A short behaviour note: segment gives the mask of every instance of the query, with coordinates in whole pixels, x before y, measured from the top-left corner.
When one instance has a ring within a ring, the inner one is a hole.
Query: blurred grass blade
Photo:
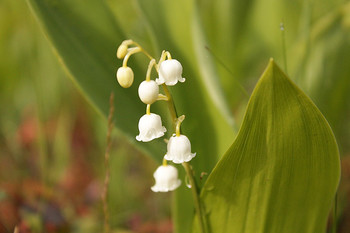
[[[203,76],[206,77],[205,72],[219,79],[226,96],[229,101],[230,107],[234,106],[243,94],[241,84],[245,75],[240,75],[240,68],[241,70],[246,59],[242,59],[246,47],[241,44],[245,41],[244,36],[248,28],[248,24],[250,19],[250,15],[254,6],[255,0],[247,0],[243,1],[237,0],[222,0],[218,1],[204,0],[196,1],[196,11],[193,18],[198,18],[193,29],[200,32],[193,33],[193,37],[195,41],[196,54],[200,63],[204,63],[209,61],[210,65],[203,64]],[[204,47],[208,46],[222,62],[218,60],[209,52]],[[227,69],[229,63],[230,73]],[[199,26],[201,30],[199,31]]]
[[[198,62],[202,68],[200,71],[207,89],[212,97],[215,104],[225,117],[230,124],[230,125],[234,126],[234,121],[229,110],[228,104],[224,95],[223,91],[217,70],[215,68],[215,63],[211,56],[208,56],[209,53],[206,47],[208,43],[205,36],[202,24],[200,20],[198,7],[194,7],[193,14],[193,37],[195,53],[194,53],[197,57]]]
[[[340,173],[338,149],[334,136],[327,122],[318,109],[304,93],[290,81],[275,63],[271,60],[255,89],[248,104],[243,124],[235,141],[210,175],[201,193],[212,233],[293,233],[298,232],[306,233],[325,232],[327,219],[337,187]]]
[[[350,2],[345,3],[319,18],[295,45],[293,49],[292,60],[295,67],[293,76],[297,78],[298,84],[302,85],[315,102],[319,108],[324,114],[331,126],[337,138],[342,155],[349,154],[350,150],[349,140],[350,134],[350,126],[349,122],[350,114],[350,100],[349,96],[350,80],[349,76],[350,68],[349,64],[350,54]]]

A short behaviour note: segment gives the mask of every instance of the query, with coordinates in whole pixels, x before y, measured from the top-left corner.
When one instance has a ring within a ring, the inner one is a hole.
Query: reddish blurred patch
[[[0,233],[4,233],[8,230],[12,233],[15,226],[19,228],[19,233],[31,233],[33,216],[40,225],[43,232],[70,232],[71,225],[80,218],[89,215],[96,219],[96,224],[103,224],[100,196],[103,188],[103,180],[96,174],[94,162],[97,155],[103,166],[103,151],[96,146],[96,139],[90,125],[91,123],[82,104],[77,104],[78,108],[74,109],[70,119],[72,127],[70,134],[70,158],[69,162],[62,172],[62,177],[58,178],[53,182],[49,181],[45,185],[42,180],[40,157],[43,148],[39,148],[39,142],[43,137],[45,141],[45,155],[48,160],[47,166],[50,170],[50,160],[53,156],[54,147],[59,113],[53,116],[45,122],[41,123],[40,128],[34,111],[30,110],[24,112],[22,121],[19,125],[13,140],[20,149],[21,156],[12,156],[9,149],[7,156],[0,156],[0,175],[2,180],[0,184],[0,190],[6,192],[6,197],[0,201],[0,222],[5,225],[0,227]],[[156,220],[147,218],[148,208],[154,208],[145,205],[141,215],[134,215],[126,225],[134,232],[147,233],[163,233],[172,232],[172,225],[170,220]],[[128,167],[128,182],[132,183],[130,189],[138,193],[140,197],[147,203],[149,187],[153,181],[147,178],[145,180],[151,183],[142,188],[138,185],[143,174],[152,174],[144,160],[140,165],[140,159],[134,156],[135,162],[131,161]],[[130,219],[128,214],[121,222],[125,223],[125,219]],[[161,215],[155,219],[162,219],[165,215]],[[96,155],[96,151],[101,154]],[[63,213],[68,213],[67,217]],[[6,141],[0,143],[6,144]]]
[[[341,161],[341,180],[338,193],[338,206],[344,205],[344,208],[342,212],[341,216],[338,216],[338,233],[349,233],[350,231],[350,155],[346,156],[344,156]]]
[[[71,162],[66,170],[62,180],[57,184],[52,184],[48,187],[41,182],[40,171],[38,142],[40,139],[38,121],[33,111],[25,109],[22,121],[18,128],[15,140],[23,152],[22,157],[25,158],[18,163],[10,156],[0,157],[0,164],[1,174],[4,174],[1,179],[0,190],[4,190],[6,194],[6,198],[0,202],[0,220],[3,225],[3,231],[0,227],[0,233],[12,229],[17,225],[20,233],[25,232],[30,232],[29,228],[30,224],[26,220],[26,215],[34,215],[39,217],[43,225],[44,232],[69,232],[69,226],[61,211],[67,206],[73,206],[77,215],[85,214],[91,206],[88,206],[99,200],[99,194],[96,194],[97,185],[94,179],[94,175],[86,156],[91,149],[91,134],[88,120],[83,112],[79,112],[74,120],[74,125],[72,133],[71,150]],[[55,138],[58,117],[54,116],[42,125],[42,133],[47,145],[46,151],[48,157],[52,156],[51,153]]]
[[[172,223],[170,219],[159,222],[144,222],[141,216],[139,215],[135,215],[129,220],[128,225],[128,227],[131,231],[139,233],[171,233],[173,228]]]

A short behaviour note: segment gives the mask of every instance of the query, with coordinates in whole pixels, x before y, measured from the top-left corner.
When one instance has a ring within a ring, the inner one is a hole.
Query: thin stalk
[[[169,90],[166,85],[167,84],[162,84],[162,87],[166,96],[168,100],[167,101],[168,107],[172,118],[172,122],[173,124],[174,130],[176,130],[177,114],[177,113],[173,99],[171,94]]]
[[[285,27],[283,22],[281,22],[280,27],[281,32],[282,46],[283,57],[284,63],[285,73],[288,74],[287,69],[287,57],[286,46],[285,31]]]
[[[136,42],[133,42],[136,46],[140,48],[142,53],[144,53],[150,60],[154,59],[149,53],[140,46],[141,45]]]
[[[182,163],[182,164],[186,172],[191,186],[192,194],[194,201],[195,208],[198,215],[199,224],[201,233],[206,233],[207,231],[206,224],[206,220],[204,212],[203,214],[203,209],[201,203],[199,195],[199,188],[195,180],[192,168],[188,162],[187,162]]]
[[[333,220],[332,229],[332,233],[337,233],[337,198],[338,194],[336,193],[334,201],[333,214]]]
[[[109,218],[109,213],[107,199],[109,186],[110,178],[110,168],[109,164],[110,154],[111,144],[112,146],[111,136],[113,128],[113,123],[114,103],[114,96],[113,91],[110,96],[110,105],[108,119],[108,127],[107,134],[106,138],[107,144],[105,152],[105,176],[103,193],[101,194],[101,198],[103,203],[104,219],[104,233],[109,233],[110,231]]]
[[[237,80],[236,76],[232,70],[227,66],[223,60],[219,58],[219,56],[214,53],[208,46],[205,46],[205,47],[211,54],[216,61],[231,75],[232,79],[236,82],[238,86],[241,90],[245,97],[249,98],[250,96],[247,91],[240,82],[241,81]]]
[[[127,67],[127,63],[129,59],[131,56],[132,55],[139,52],[142,52],[142,48],[136,47],[128,49],[128,51],[126,55],[123,60],[123,67]]]
[[[200,200],[199,195],[199,189],[197,184],[195,180],[193,171],[189,163],[187,162],[182,163],[190,182],[192,194],[196,212],[197,211],[200,228],[200,232],[202,233],[206,233],[206,220]],[[165,84],[162,84],[163,89],[168,99],[167,104],[168,102],[168,107],[172,117],[173,125],[175,131],[176,131],[177,121],[178,118],[174,102],[172,96],[170,92]]]

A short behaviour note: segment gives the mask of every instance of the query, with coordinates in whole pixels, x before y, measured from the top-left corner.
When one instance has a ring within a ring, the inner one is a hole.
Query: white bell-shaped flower
[[[138,93],[140,98],[142,102],[146,104],[150,104],[154,103],[157,99],[159,94],[159,87],[155,81],[151,80],[147,81],[142,81],[138,89]]]
[[[138,136],[135,138],[139,141],[148,142],[156,138],[162,137],[166,131],[166,127],[162,126],[161,118],[160,116],[156,114],[150,113],[151,114],[146,114],[141,117],[139,121],[138,126],[140,132]]]
[[[174,59],[170,59],[164,61],[160,63],[159,72],[159,77],[156,81],[158,85],[165,83],[166,85],[171,86],[175,85],[178,81],[183,82],[186,80],[182,76],[182,70],[183,70],[182,66],[180,62]]]
[[[167,145],[167,153],[164,158],[178,164],[181,163],[190,161],[193,157],[195,157],[196,153],[191,153],[191,144],[189,140],[185,135],[181,135],[179,136],[173,135],[169,140],[168,144]]]
[[[169,165],[163,165],[159,167],[156,170],[153,175],[155,179],[155,185],[150,189],[154,192],[165,192],[172,191],[179,187],[181,185],[181,181],[178,177],[178,173],[177,169],[173,166]]]

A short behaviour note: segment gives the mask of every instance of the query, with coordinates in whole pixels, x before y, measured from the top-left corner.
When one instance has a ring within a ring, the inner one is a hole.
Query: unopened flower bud
[[[164,158],[173,162],[179,164],[179,163],[188,162],[194,157],[195,157],[196,153],[191,153],[191,144],[189,140],[185,135],[181,135],[179,136],[173,135],[169,140],[168,144],[167,145],[167,153]]]
[[[148,81],[142,81],[138,89],[138,93],[140,98],[142,102],[146,104],[150,104],[154,103],[157,99],[159,94],[159,87],[155,81],[152,80]]]
[[[163,166],[158,167],[156,171],[155,171],[153,175],[155,179],[155,185],[151,188],[153,192],[165,192],[172,191],[179,187],[181,185],[181,181],[178,177],[178,172],[177,170],[174,166],[170,165]]]
[[[146,114],[141,117],[139,121],[138,126],[140,132],[138,136],[135,138],[139,141],[148,142],[156,138],[162,137],[166,131],[166,129],[162,124],[160,116],[156,114],[152,113],[150,115]]]
[[[118,47],[117,51],[116,56],[117,54],[117,58],[121,59],[125,57],[127,53],[128,47],[128,46],[123,43]]]
[[[183,82],[186,80],[182,76],[182,70],[183,70],[182,66],[180,62],[174,59],[169,59],[171,60],[166,60],[160,63],[159,72],[159,77],[156,81],[158,85],[165,83],[166,85],[171,86],[175,85],[178,81]]]
[[[129,67],[121,67],[117,70],[117,74],[116,75],[118,83],[124,88],[128,88],[132,85],[134,78],[134,74],[131,68]]]

